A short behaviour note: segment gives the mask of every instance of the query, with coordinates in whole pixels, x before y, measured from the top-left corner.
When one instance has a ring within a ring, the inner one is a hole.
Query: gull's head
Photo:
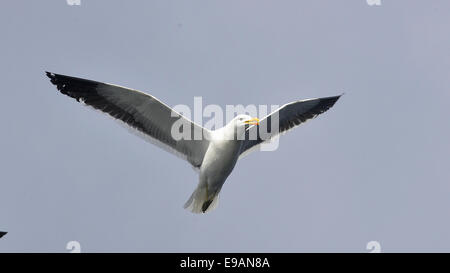
[[[242,114],[235,117],[232,121],[237,128],[245,128],[251,125],[259,125],[260,120],[257,118],[252,118],[251,116]]]
[[[259,125],[259,118],[252,118],[250,115],[243,115],[238,115],[230,121],[227,125],[222,128],[218,130],[214,131],[213,138],[219,140],[244,140],[240,138],[245,134],[247,128],[254,125]]]

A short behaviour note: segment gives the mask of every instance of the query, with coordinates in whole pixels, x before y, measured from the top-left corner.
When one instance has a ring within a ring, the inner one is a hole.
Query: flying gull
[[[238,159],[259,147],[263,143],[323,113],[333,106],[340,96],[336,96],[296,101],[284,105],[260,120],[246,115],[238,115],[222,128],[215,130],[209,130],[189,120],[149,94],[119,86],[90,80],[46,72],[46,74],[61,93],[71,97],[84,104],[106,113],[125,124],[153,143],[183,158],[199,171],[199,181],[196,188],[186,203],[184,207],[194,213],[204,213],[212,210],[218,205],[219,193],[225,181],[234,168]],[[182,123],[183,138],[174,136],[172,129],[175,123]],[[261,133],[261,128],[266,128],[266,134]]]

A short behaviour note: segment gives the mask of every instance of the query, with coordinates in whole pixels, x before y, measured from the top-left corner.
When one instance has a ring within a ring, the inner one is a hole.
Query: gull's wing
[[[209,143],[205,134],[209,134],[208,130],[190,121],[154,97],[139,91],[126,88],[115,85],[78,78],[46,72],[47,75],[60,92],[103,112],[108,114],[112,117],[121,121],[144,135],[146,139],[166,150],[175,154],[185,159],[195,167],[197,168],[201,165]],[[183,123],[184,129],[191,125],[191,139],[176,139],[171,135],[172,125],[176,122],[178,124]],[[194,134],[201,137],[202,140],[194,140]]]
[[[0,238],[1,238],[8,233],[6,232],[0,231]]]
[[[259,147],[259,145],[299,125],[323,113],[332,107],[341,96],[332,96],[334,97],[329,97],[297,101],[286,104],[276,110],[261,120],[259,125],[257,125],[250,127],[246,130],[246,135],[241,148],[241,153],[240,157],[244,156]],[[275,130],[271,127],[273,122],[275,127],[277,123],[276,120],[278,117],[278,130]],[[260,134],[260,127],[263,132],[268,132],[265,134]]]

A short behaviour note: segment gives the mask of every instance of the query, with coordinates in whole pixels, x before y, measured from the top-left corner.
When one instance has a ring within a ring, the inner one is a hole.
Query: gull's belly
[[[200,181],[208,184],[212,189],[219,190],[233,169],[236,163],[239,156],[241,141],[222,141],[218,142],[212,142],[205,155],[200,171]]]

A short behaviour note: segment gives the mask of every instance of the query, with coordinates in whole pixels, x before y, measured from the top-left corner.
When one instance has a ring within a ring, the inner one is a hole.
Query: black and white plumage
[[[245,115],[239,115],[222,128],[212,131],[202,127],[187,119],[151,95],[138,91],[115,85],[46,72],[47,75],[60,92],[96,109],[106,113],[141,133],[153,143],[185,159],[195,168],[199,169],[199,181],[198,185],[185,205],[186,208],[195,213],[207,212],[216,207],[218,202],[218,195],[224,183],[240,157],[256,148],[265,141],[277,136],[326,111],[333,106],[340,96],[297,101],[286,104],[261,120]],[[173,136],[172,127],[178,123],[183,123],[183,130],[187,130],[189,137],[180,139]],[[261,126],[269,133],[263,137],[260,133]],[[273,124],[278,124],[277,128],[272,128]]]
[[[98,110],[102,111],[119,120],[136,130],[150,137],[150,140],[154,140],[157,145],[185,159],[195,167],[200,167],[204,155],[208,146],[208,142],[199,140],[186,141],[182,140],[176,141],[171,136],[171,129],[173,124],[179,119],[183,119],[185,123],[191,126],[192,139],[194,139],[194,133],[200,131],[200,135],[203,128],[188,120],[154,97],[139,91],[115,85],[88,80],[46,72],[47,75],[60,92]]]
[[[339,98],[341,96],[333,96],[317,99],[310,99],[297,101],[286,104],[282,106],[261,120],[258,125],[253,126],[246,131],[246,140],[243,144],[241,150],[241,154],[246,154],[253,150],[266,141],[267,141],[296,127],[310,119],[314,118],[331,108]],[[272,130],[272,123],[278,124],[277,130]],[[267,132],[267,135],[263,137],[260,135],[260,131]],[[257,136],[252,138],[249,136]],[[260,129],[262,126],[263,130]]]
[[[6,236],[7,232],[1,231],[0,232],[0,238],[2,238],[5,234]]]

